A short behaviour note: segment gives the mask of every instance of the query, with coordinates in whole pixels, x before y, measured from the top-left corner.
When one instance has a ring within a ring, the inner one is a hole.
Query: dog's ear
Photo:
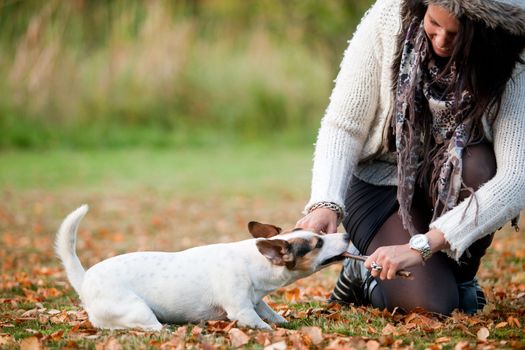
[[[272,264],[280,266],[289,265],[294,261],[294,256],[291,247],[291,245],[288,241],[279,239],[259,239],[256,241],[256,245],[260,253],[268,259]]]
[[[269,238],[278,235],[282,230],[281,228],[270,224],[263,224],[258,222],[252,221],[248,223],[248,227],[249,231],[255,239],[256,238]]]

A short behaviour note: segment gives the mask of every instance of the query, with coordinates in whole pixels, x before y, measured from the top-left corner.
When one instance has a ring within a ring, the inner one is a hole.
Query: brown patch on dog
[[[254,238],[269,238],[277,235],[281,233],[282,229],[279,227],[269,224],[265,224],[254,221],[250,221],[248,224],[248,229]]]
[[[291,250],[291,246],[288,241],[279,239],[261,239],[256,241],[256,246],[260,253],[268,259],[272,264],[280,266],[289,266],[290,264],[294,264],[294,257]]]
[[[318,242],[322,242],[322,238],[313,236],[311,239],[295,238],[288,241],[290,243],[294,258],[294,262],[293,266],[288,269],[301,270],[310,270],[315,260],[319,253],[322,246],[323,245]]]
[[[257,241],[256,245],[258,249],[272,264],[280,266],[285,266],[290,270],[302,270],[306,271],[311,270],[315,260],[319,253],[323,245],[323,239],[315,236],[309,239],[299,238],[293,238],[287,241],[279,239],[262,239]]]

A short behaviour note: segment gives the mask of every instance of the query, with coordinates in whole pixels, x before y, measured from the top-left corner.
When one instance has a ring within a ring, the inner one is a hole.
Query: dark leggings
[[[407,311],[420,306],[428,311],[447,314],[458,307],[459,301],[457,284],[474,278],[479,267],[481,258],[485,253],[493,238],[492,234],[475,242],[461,258],[459,264],[440,252],[435,254],[422,266],[416,266],[409,269],[415,278],[414,280],[399,279],[382,281],[378,279],[378,284],[371,296],[372,306],[393,310],[396,306]],[[389,186],[374,186],[354,178],[345,202],[349,213],[342,225],[350,234],[352,241],[361,253],[370,255],[380,246],[407,244],[410,234],[404,228],[397,212],[398,206],[395,195],[397,187]],[[485,143],[467,147],[463,157],[463,180],[466,186],[476,189],[493,177],[496,171],[496,163],[493,148]],[[412,211],[412,216],[416,229],[420,232],[427,232],[432,213],[427,194],[420,191],[415,193]],[[471,194],[465,190],[460,199],[467,198]]]

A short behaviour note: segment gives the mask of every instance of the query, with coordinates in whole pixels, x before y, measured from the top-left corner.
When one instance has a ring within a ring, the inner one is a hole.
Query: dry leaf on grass
[[[213,332],[226,333],[231,329],[237,324],[237,321],[207,321],[207,329],[209,332]]]
[[[269,334],[266,332],[260,332],[256,334],[255,339],[255,340],[259,345],[266,346],[270,345],[271,343]]]
[[[495,327],[497,329],[506,327],[508,324],[508,322],[502,322],[498,323]]]
[[[24,338],[20,343],[20,350],[39,350],[43,349],[42,343],[40,341],[37,337],[33,336],[32,337]]]
[[[395,326],[391,325],[393,324],[388,323],[383,329],[381,333],[383,335],[392,335],[396,336],[400,334],[399,333]]]
[[[284,297],[285,301],[292,303],[294,303],[298,301],[300,297],[301,290],[298,288],[294,288],[292,289],[287,289],[284,294]]]
[[[516,318],[512,316],[509,316],[507,320],[508,324],[512,327],[521,328],[521,324],[519,320],[519,319]]]
[[[9,334],[0,334],[0,347],[4,345],[6,345],[10,344],[14,341],[11,335]]]
[[[447,343],[451,341],[451,338],[449,337],[440,337],[435,340],[435,343],[440,344],[442,344]]]
[[[123,349],[122,345],[118,342],[118,340],[112,337],[110,337],[103,342],[99,343],[96,344],[95,349],[98,350],[121,350]]]
[[[239,329],[237,328],[233,328],[228,331],[228,332],[232,347],[237,348],[242,346],[246,344],[250,341],[250,337],[245,333]]]
[[[285,341],[279,341],[281,342],[274,343],[269,345],[265,347],[264,346],[264,350],[286,350],[287,346]]]
[[[468,341],[460,341],[455,345],[454,350],[468,350],[470,349],[470,345]]]
[[[379,342],[374,340],[371,340],[367,342],[366,345],[367,350],[378,350],[380,348],[380,344]]]
[[[489,330],[485,327],[481,327],[478,331],[476,335],[477,335],[477,337],[478,341],[482,342],[486,342],[490,334]]]
[[[323,340],[323,335],[322,331],[320,327],[301,327],[299,331],[309,337],[314,345],[316,345],[320,344]]]

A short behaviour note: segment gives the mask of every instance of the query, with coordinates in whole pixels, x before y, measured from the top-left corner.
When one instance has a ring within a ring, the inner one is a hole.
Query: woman
[[[525,3],[517,0],[378,0],[364,17],[346,51],[326,113],[322,121],[315,150],[311,197],[297,226],[325,233],[335,232],[341,220],[357,251],[369,256],[363,267],[350,260],[346,261],[332,296],[333,300],[391,309],[398,307],[407,310],[419,307],[446,315],[457,308],[471,314],[485,305],[483,294],[475,278],[481,259],[492,240],[493,232],[518,215],[525,206],[525,68],[521,56],[525,47]],[[409,268],[415,280],[396,279],[396,271]]]

